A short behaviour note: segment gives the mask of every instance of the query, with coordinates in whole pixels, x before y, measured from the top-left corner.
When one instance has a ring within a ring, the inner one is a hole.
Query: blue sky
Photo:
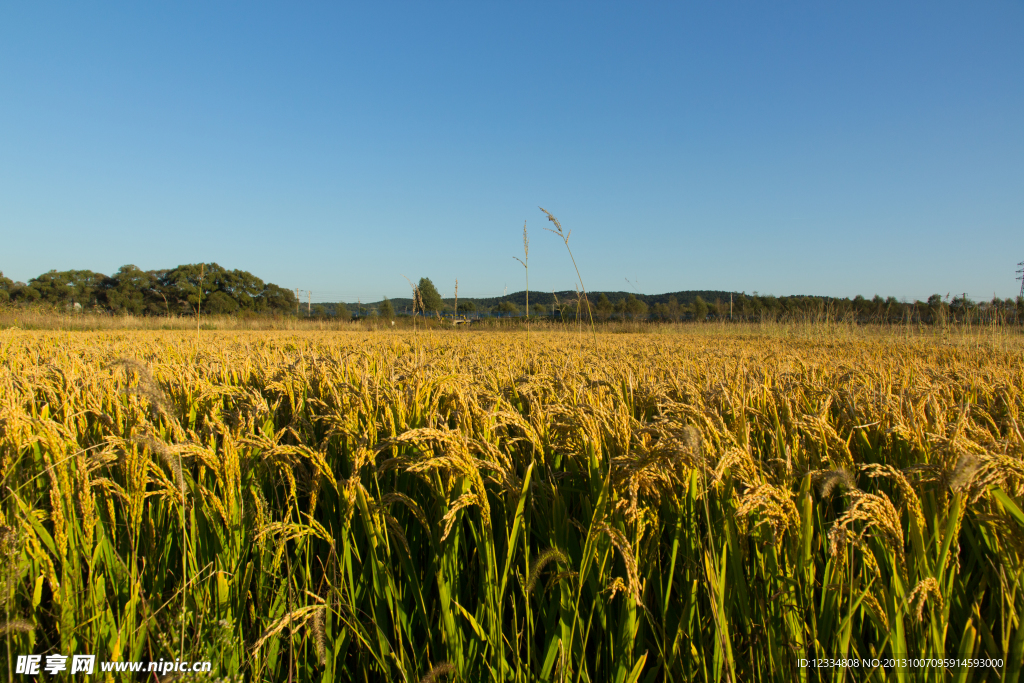
[[[587,289],[645,292],[717,289],[767,293],[923,297],[961,291],[976,299],[1016,295],[1015,264],[1024,259],[1024,10],[1022,2],[582,3],[541,2],[279,3],[3,3],[0,7],[0,271],[21,281],[51,269],[90,269],[110,274],[129,262],[147,270],[204,261],[247,270],[285,287],[311,290],[315,301],[407,295],[406,280],[428,275],[447,297],[458,277],[460,296],[491,296],[523,289],[522,226],[529,228],[531,290],[573,289],[575,274],[563,243],[546,231],[542,205],[563,221]]]

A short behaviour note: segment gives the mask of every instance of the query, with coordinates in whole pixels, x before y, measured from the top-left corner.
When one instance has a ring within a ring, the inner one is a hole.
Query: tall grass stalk
[[[554,224],[556,229],[544,228],[562,239],[568,251],[578,278],[581,287],[589,318],[590,325],[594,339],[595,344],[597,343],[596,330],[593,320],[591,307],[587,298],[585,286],[582,281],[576,262],[569,246],[569,239],[572,231],[564,232],[560,223],[552,214],[542,207],[538,207],[547,216],[548,220]]]
[[[526,283],[526,312],[527,338],[529,344],[530,321],[529,312],[529,295],[528,264],[529,242],[526,224],[524,220],[523,235],[524,258],[513,257],[523,265],[525,271]]]

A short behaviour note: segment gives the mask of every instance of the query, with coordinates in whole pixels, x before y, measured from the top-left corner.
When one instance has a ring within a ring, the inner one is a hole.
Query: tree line
[[[865,323],[898,323],[931,324],[979,322],[1024,323],[1024,298],[994,298],[990,301],[975,302],[965,295],[954,296],[934,294],[924,301],[902,302],[893,297],[868,299],[860,295],[850,298],[815,296],[784,296],[702,291],[655,295],[618,292],[595,292],[584,298],[575,292],[531,292],[530,317],[554,318],[566,321],[591,317],[597,322],[650,320],[672,322],[718,320],[755,321],[794,318],[829,320],[847,320]],[[503,297],[467,299],[442,298],[429,278],[420,278],[413,298],[388,300],[379,303],[361,304],[360,315],[375,315],[386,309],[386,317],[415,313],[429,316],[453,314],[457,305],[459,315],[485,315],[509,317],[525,316],[525,292],[517,292]]]
[[[929,324],[987,322],[1012,323],[1024,322],[1024,297],[1002,299],[995,297],[990,301],[975,302],[964,295],[948,298],[935,293],[925,301],[901,302],[893,297],[883,298],[877,295],[870,300],[860,295],[850,298],[842,298],[815,296],[777,296],[738,293],[708,301],[698,294],[685,304],[675,295],[661,296],[658,301],[649,304],[642,295],[628,294],[612,301],[605,293],[596,293],[590,302],[590,312],[596,320],[655,320],[676,322],[715,320],[756,321],[795,318],[826,320],[846,320],[864,323],[900,323]],[[561,307],[564,318],[566,311],[574,317],[578,309],[586,316],[588,302],[573,302]]]
[[[455,313],[455,298],[443,298],[429,277],[420,278],[411,297],[357,304],[331,303],[300,307],[293,291],[265,282],[247,271],[229,270],[213,263],[180,265],[173,269],[144,271],[133,265],[124,265],[112,277],[88,270],[50,271],[26,282],[12,282],[0,272],[0,304],[42,304],[58,307],[139,315],[195,315],[201,300],[202,311],[212,314],[296,314],[318,318],[382,317],[387,319],[412,314],[439,316]],[[595,292],[585,299],[575,292],[531,292],[529,316],[567,320],[592,317],[596,321],[661,321],[674,322],[716,320],[752,321],[793,317],[879,323],[1024,322],[1024,301],[1021,297],[975,302],[963,294],[951,297],[934,294],[925,301],[901,302],[892,297],[866,297],[781,296],[707,291],[652,295],[617,292]],[[525,291],[491,298],[459,298],[458,315],[512,317],[525,316]]]
[[[297,300],[293,292],[264,281],[247,271],[226,269],[215,263],[180,265],[173,269],[144,271],[133,265],[122,266],[114,275],[110,276],[88,270],[50,271],[26,282],[14,282],[0,273],[0,303],[29,304],[45,304],[65,308],[139,315],[195,315],[201,306],[204,313],[219,314],[295,312]]]

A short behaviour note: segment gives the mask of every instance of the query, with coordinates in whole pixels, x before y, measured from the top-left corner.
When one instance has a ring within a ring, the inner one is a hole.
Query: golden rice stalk
[[[606,535],[622,557],[627,570],[628,584],[625,588],[638,607],[643,605],[641,597],[642,591],[638,567],[629,541],[621,531],[603,522],[597,526],[598,530]],[[609,587],[614,595],[616,591],[614,587]]]
[[[924,515],[919,497],[904,474],[892,466],[885,464],[867,464],[860,467],[861,472],[872,478],[887,478],[894,482],[900,491],[903,500],[907,508],[916,518],[919,528],[924,529],[925,525]]]
[[[302,607],[291,612],[285,615],[279,619],[260,636],[253,648],[253,654],[258,653],[267,641],[275,637],[283,630],[294,623],[294,630],[304,626],[308,621],[314,617],[316,613],[323,610],[323,605],[317,604]]]
[[[874,594],[869,591],[863,592],[863,600],[865,605],[871,612],[876,619],[882,624],[884,629],[888,630],[890,626],[888,619],[887,613],[881,606]]]
[[[749,489],[741,495],[735,515],[745,521],[755,514],[760,518],[755,528],[766,526],[770,528],[772,536],[772,544],[776,543],[791,526],[800,526],[800,517],[794,502],[795,494],[791,491],[769,484],[762,484]]]
[[[439,542],[444,542],[451,532],[454,526],[458,512],[467,507],[474,505],[480,505],[480,500],[476,493],[470,492],[462,495],[451,505],[447,513],[443,516],[444,530]]]
[[[919,623],[923,621],[923,612],[926,600],[927,601],[930,595],[936,601],[935,609],[941,611],[943,607],[943,597],[937,580],[933,577],[927,577],[919,582],[907,597],[907,603],[915,606],[915,613],[916,619]]]
[[[133,442],[147,448],[153,453],[157,454],[174,476],[174,479],[183,497],[185,494],[185,484],[181,464],[180,447],[173,447],[159,440],[147,435],[135,438]]]
[[[890,500],[883,494],[871,494],[853,490],[851,494],[852,502],[850,506],[839,518],[828,533],[828,537],[830,553],[834,556],[841,555],[846,545],[850,542],[859,547],[863,545],[863,537],[871,528],[880,531],[887,541],[887,545],[895,554],[897,565],[905,576],[906,570],[903,532],[900,517]],[[873,552],[863,552],[864,561],[871,564],[874,558]],[[861,525],[860,534],[852,534],[851,529],[856,525]]]

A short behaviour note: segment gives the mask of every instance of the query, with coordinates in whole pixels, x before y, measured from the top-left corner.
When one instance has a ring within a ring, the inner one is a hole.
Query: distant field
[[[18,654],[93,654],[104,660],[211,660],[214,676],[240,675],[251,681],[729,681],[836,680],[1019,681],[1024,649],[1024,340],[1018,330],[885,328],[801,324],[661,326],[646,334],[526,331],[202,331],[198,337],[193,324],[174,331],[0,331],[0,544],[5,592],[0,658],[9,665]],[[857,658],[856,670],[800,668],[800,660]]]

